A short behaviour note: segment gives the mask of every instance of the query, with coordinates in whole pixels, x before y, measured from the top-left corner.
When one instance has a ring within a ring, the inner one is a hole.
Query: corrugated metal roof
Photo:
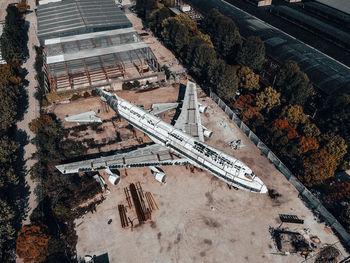
[[[43,43],[45,39],[68,36],[80,34],[114,29],[131,27],[132,25],[123,12],[118,8],[113,0],[67,0],[57,3],[52,3],[44,5],[40,5],[37,10],[38,28],[38,37],[41,43]]]
[[[321,3],[329,6],[336,9],[340,10],[345,13],[350,14],[350,1],[348,0],[316,0],[316,2],[320,2]]]

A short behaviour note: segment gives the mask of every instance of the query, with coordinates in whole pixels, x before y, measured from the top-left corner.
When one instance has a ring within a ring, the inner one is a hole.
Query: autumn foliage
[[[250,119],[259,112],[259,108],[254,106],[255,102],[254,98],[251,94],[247,94],[245,95],[241,95],[236,101],[233,107],[242,110],[242,120],[245,121],[248,119]]]
[[[49,254],[48,249],[50,237],[44,233],[47,231],[45,226],[41,225],[29,224],[31,225],[26,225],[22,227],[22,229],[18,232],[18,236],[16,246],[17,255],[26,263],[36,262],[35,263],[44,261]]]
[[[311,150],[316,150],[320,147],[319,146],[317,139],[312,137],[308,137],[302,136],[299,141],[299,152],[300,154],[305,153]]]
[[[307,186],[320,185],[324,183],[324,181],[332,177],[333,177],[335,170],[337,166],[337,162],[333,156],[323,149],[316,152],[303,159],[303,169],[302,173],[299,177]]]
[[[288,139],[293,139],[299,137],[299,136],[298,132],[289,125],[288,121],[280,119],[276,119],[274,122],[274,126],[281,130],[285,131],[287,134]]]
[[[345,182],[341,183],[335,184],[329,187],[329,192],[330,192],[327,196],[328,201],[335,201],[342,200],[345,198],[350,198],[350,182]]]

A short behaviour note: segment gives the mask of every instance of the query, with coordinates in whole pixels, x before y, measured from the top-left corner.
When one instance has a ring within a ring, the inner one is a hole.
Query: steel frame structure
[[[46,58],[45,69],[47,76],[47,90],[53,92],[59,90],[72,89],[84,86],[89,86],[100,85],[103,83],[110,83],[110,80],[116,78],[125,78],[128,68],[136,67],[142,77],[144,74],[144,67],[149,66],[159,72],[159,65],[157,59],[151,49],[144,43],[140,39],[134,29],[129,28],[73,36],[47,40],[45,42],[45,52]]]

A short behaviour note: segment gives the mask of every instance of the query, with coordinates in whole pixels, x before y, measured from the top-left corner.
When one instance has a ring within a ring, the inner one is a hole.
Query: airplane
[[[268,190],[260,178],[258,178],[250,168],[239,160],[209,145],[204,142],[204,134],[211,135],[206,128],[201,125],[200,110],[205,111],[199,104],[197,100],[197,92],[195,83],[188,80],[180,114],[174,125],[171,125],[152,114],[137,106],[119,97],[115,94],[110,93],[101,88],[97,88],[96,91],[108,104],[115,112],[133,126],[147,135],[153,140],[154,144],[148,145],[144,147],[108,156],[101,157],[88,160],[58,165],[56,167],[61,173],[65,174],[103,170],[110,172],[112,169],[147,166],[178,165],[190,164],[206,170],[233,187],[256,193],[266,194]],[[113,181],[120,182],[114,174]]]

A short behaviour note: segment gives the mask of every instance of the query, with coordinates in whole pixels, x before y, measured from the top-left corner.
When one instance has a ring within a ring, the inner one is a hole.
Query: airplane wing
[[[185,132],[189,135],[203,142],[204,142],[203,129],[201,122],[198,103],[197,96],[196,84],[188,80],[182,107],[181,112],[174,126],[176,128],[180,129]]]
[[[81,172],[88,172],[102,170],[106,169],[108,167],[112,169],[137,167],[148,166],[180,165],[189,164],[190,162],[186,159],[181,158],[170,152],[166,147],[156,144],[151,145],[127,152],[122,153],[118,153],[113,155],[102,157],[81,161],[58,165],[55,167],[63,174],[67,174]]]

